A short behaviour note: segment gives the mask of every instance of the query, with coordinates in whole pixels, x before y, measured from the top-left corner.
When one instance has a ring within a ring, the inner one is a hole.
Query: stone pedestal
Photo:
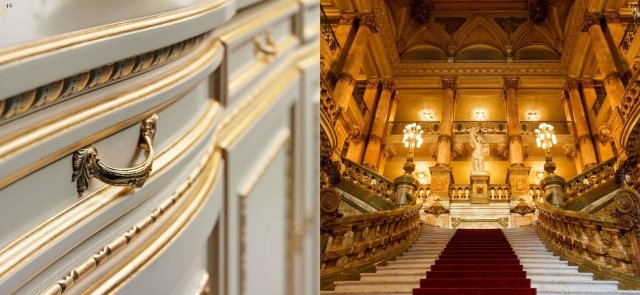
[[[488,173],[478,173],[472,172],[470,179],[472,192],[471,193],[471,204],[489,204],[489,183],[490,177]]]
[[[512,166],[508,168],[506,183],[508,183],[511,191],[511,202],[516,202],[523,198],[527,202],[531,201],[531,197],[529,194],[529,179],[530,167],[522,166]]]
[[[430,172],[431,176],[431,197],[437,197],[441,200],[447,201],[450,199],[449,192],[450,185],[452,184],[452,168],[448,166],[443,165],[439,166],[429,167]]]

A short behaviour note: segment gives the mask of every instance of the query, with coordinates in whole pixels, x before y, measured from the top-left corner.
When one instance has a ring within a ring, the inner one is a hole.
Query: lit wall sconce
[[[421,112],[421,117],[423,121],[432,121],[436,118],[435,117],[432,111],[431,111],[426,110]]]
[[[485,111],[476,111],[475,110],[474,115],[475,120],[480,120],[478,121],[486,120],[486,118],[487,116]]]
[[[527,121],[538,121],[539,119],[539,113],[534,111],[530,111],[528,112],[527,113]]]
[[[540,171],[541,172],[537,172],[536,176],[539,180],[540,179],[544,177],[544,173]]]

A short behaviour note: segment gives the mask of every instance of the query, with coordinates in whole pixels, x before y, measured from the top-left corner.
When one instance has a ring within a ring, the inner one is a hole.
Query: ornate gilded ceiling
[[[544,0],[505,0],[501,1],[491,0],[462,1],[440,0],[390,0],[384,2],[391,29],[391,36],[395,43],[398,56],[401,62],[460,61],[559,61],[563,49],[564,37],[563,29],[569,10],[571,1],[555,1],[546,4]]]

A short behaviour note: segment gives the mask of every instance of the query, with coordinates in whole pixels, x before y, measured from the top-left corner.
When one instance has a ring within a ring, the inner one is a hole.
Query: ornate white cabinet
[[[30,19],[36,23],[0,40],[0,294],[75,294],[79,293],[164,294],[313,294],[318,293],[318,229],[317,188],[319,72],[317,2],[285,0],[255,3],[228,1],[186,1],[146,5],[122,3],[129,11],[107,9],[97,1],[70,7],[30,3],[2,12],[10,17],[0,18],[0,24],[15,24]],[[70,16],[86,13],[85,17],[73,20]]]

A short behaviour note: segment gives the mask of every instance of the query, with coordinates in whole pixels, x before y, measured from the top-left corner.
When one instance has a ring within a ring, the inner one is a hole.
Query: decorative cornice
[[[584,89],[585,88],[594,88],[595,86],[595,80],[592,78],[584,77],[586,78],[582,78],[581,81]]]
[[[155,50],[92,69],[88,71],[47,84],[12,97],[1,99],[0,104],[0,124],[37,110],[47,107],[55,103],[72,98],[97,89],[126,79],[158,67],[187,54],[198,44],[204,40],[208,33],[205,33],[189,39]]]
[[[453,76],[455,77],[442,77],[441,79],[443,87],[443,89],[451,89],[455,92],[457,89],[457,85],[456,81],[457,77]]]
[[[344,14],[340,15],[339,25],[352,25],[356,18],[354,14]]]
[[[518,84],[519,80],[519,77],[504,77],[504,88],[505,90],[512,89],[517,89]]]
[[[396,84],[394,79],[387,79],[382,82],[383,91],[385,89],[391,90],[392,92],[396,90]]]
[[[580,28],[581,32],[587,32],[592,26],[601,24],[600,23],[600,19],[603,15],[600,13],[591,13],[587,12],[584,16],[584,20]]]
[[[566,79],[564,86],[565,90],[568,91],[574,89],[578,89],[578,88],[580,81],[579,79],[572,79],[568,78],[570,79]]]
[[[366,81],[366,88],[369,89],[373,88],[377,88],[380,83],[380,80],[376,79],[370,79]]]
[[[406,76],[417,77],[442,76],[450,76],[454,75],[461,76],[536,76],[564,76],[566,71],[560,63],[554,62],[522,63],[492,62],[472,62],[458,63],[436,62],[401,62],[396,69],[396,77]]]
[[[380,30],[377,23],[376,22],[375,15],[372,13],[368,13],[364,14],[358,14],[357,17],[359,20],[359,24],[362,26],[367,26],[373,32],[379,32]]]

